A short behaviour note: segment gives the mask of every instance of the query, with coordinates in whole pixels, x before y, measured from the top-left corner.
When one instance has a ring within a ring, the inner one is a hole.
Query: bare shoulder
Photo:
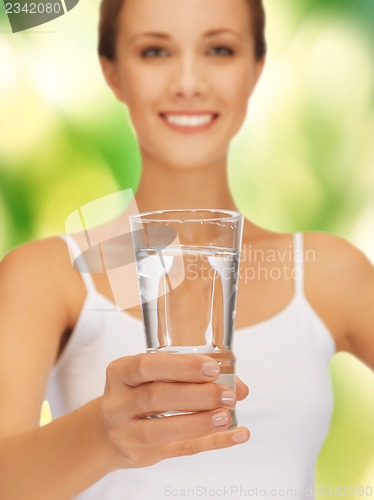
[[[330,328],[335,337],[338,351],[345,351],[355,355],[361,359],[366,360],[362,353],[363,345],[368,348],[366,341],[374,327],[374,315],[371,319],[374,300],[374,267],[367,256],[357,247],[343,238],[329,234],[316,232],[316,233],[304,233],[305,282],[308,297]],[[374,351],[374,344],[370,347]]]
[[[357,247],[343,238],[331,234],[318,232],[310,232],[304,234],[304,250],[309,253],[309,257],[315,265],[315,270],[325,274],[325,280],[328,281],[333,277],[337,279],[339,284],[349,288],[351,284],[366,275],[366,273],[372,271],[373,266],[368,257]]]
[[[76,273],[72,267],[66,244],[61,238],[55,237],[30,241],[12,249],[0,262],[0,297],[5,294],[19,297],[27,296],[27,301],[36,304],[42,300],[46,308],[54,309],[58,303],[61,312],[65,313],[66,322],[69,322],[70,310],[70,293],[72,289],[72,284],[77,278]]]
[[[55,265],[57,259],[60,261],[65,258],[67,253],[65,241],[58,237],[48,237],[48,238],[33,240],[22,244],[10,250],[1,261],[4,266],[8,266],[16,264],[32,268],[34,265],[41,266],[49,266],[50,269],[59,267]]]
[[[344,258],[354,258],[368,259],[363,252],[353,244],[339,236],[323,232],[306,232],[304,235],[305,247],[314,247],[331,254],[335,257],[339,256],[335,252],[339,252],[340,256]]]
[[[364,272],[368,270],[372,265],[366,255],[357,247],[343,238],[328,233],[320,232],[303,232],[304,250],[305,254],[304,259],[315,264],[314,271],[324,271],[328,269],[328,278],[334,270],[338,270],[341,276],[341,266],[348,266],[349,269],[345,269],[345,274],[350,273],[357,278],[357,273],[360,269]],[[243,235],[243,240],[262,247],[267,247],[275,249],[292,246],[294,237],[294,233],[280,233],[271,231],[252,224],[252,228]],[[246,241],[244,235],[248,236]]]
[[[9,251],[1,261],[1,266],[2,274],[13,273],[27,273],[30,275],[38,276],[42,281],[49,281],[57,277],[64,278],[68,265],[68,255],[66,245],[63,240],[57,237],[51,237],[43,239],[34,240],[20,245]],[[16,284],[21,284],[21,280],[16,280]],[[34,284],[38,285],[39,281]]]

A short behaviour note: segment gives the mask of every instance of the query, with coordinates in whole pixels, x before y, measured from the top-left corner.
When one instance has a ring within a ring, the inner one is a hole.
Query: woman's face
[[[207,166],[226,156],[229,144],[240,128],[246,115],[247,103],[262,68],[262,63],[256,62],[254,55],[254,41],[251,29],[249,8],[246,0],[126,0],[120,15],[117,43],[117,57],[115,63],[103,62],[103,68],[108,81],[118,98],[127,104],[143,155],[171,168],[197,168]]]

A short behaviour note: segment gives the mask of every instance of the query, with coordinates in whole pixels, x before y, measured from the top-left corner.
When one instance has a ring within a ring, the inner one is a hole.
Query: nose
[[[203,96],[207,91],[207,83],[204,76],[203,67],[192,55],[186,55],[177,59],[176,60],[174,66],[169,88],[171,93],[174,98],[190,98]]]

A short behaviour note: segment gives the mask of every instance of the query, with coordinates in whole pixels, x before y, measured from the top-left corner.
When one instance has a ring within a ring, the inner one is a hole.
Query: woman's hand
[[[148,466],[167,458],[194,454],[204,451],[228,447],[247,441],[249,437],[249,431],[244,427],[228,431],[231,422],[229,410],[234,408],[236,400],[244,399],[248,394],[248,387],[238,378],[236,396],[229,387],[213,383],[219,374],[219,366],[212,358],[203,355],[156,353],[124,357],[111,362],[107,369],[107,377],[104,395],[101,399],[100,415],[108,438],[118,458],[118,468],[127,468]],[[198,413],[170,417],[150,419],[145,417],[169,410],[192,412]]]

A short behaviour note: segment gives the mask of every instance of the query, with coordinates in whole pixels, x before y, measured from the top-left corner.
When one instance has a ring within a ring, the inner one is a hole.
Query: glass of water
[[[178,210],[163,210],[136,214],[129,217],[135,254],[147,349],[148,353],[167,352],[175,354],[182,353],[198,353],[207,355],[215,359],[220,366],[220,375],[215,382],[229,386],[235,391],[235,358],[232,348],[240,255],[243,226],[243,216],[236,211],[212,209],[180,209]],[[156,417],[180,414],[177,408]],[[235,411],[231,410],[232,427],[237,425]]]

